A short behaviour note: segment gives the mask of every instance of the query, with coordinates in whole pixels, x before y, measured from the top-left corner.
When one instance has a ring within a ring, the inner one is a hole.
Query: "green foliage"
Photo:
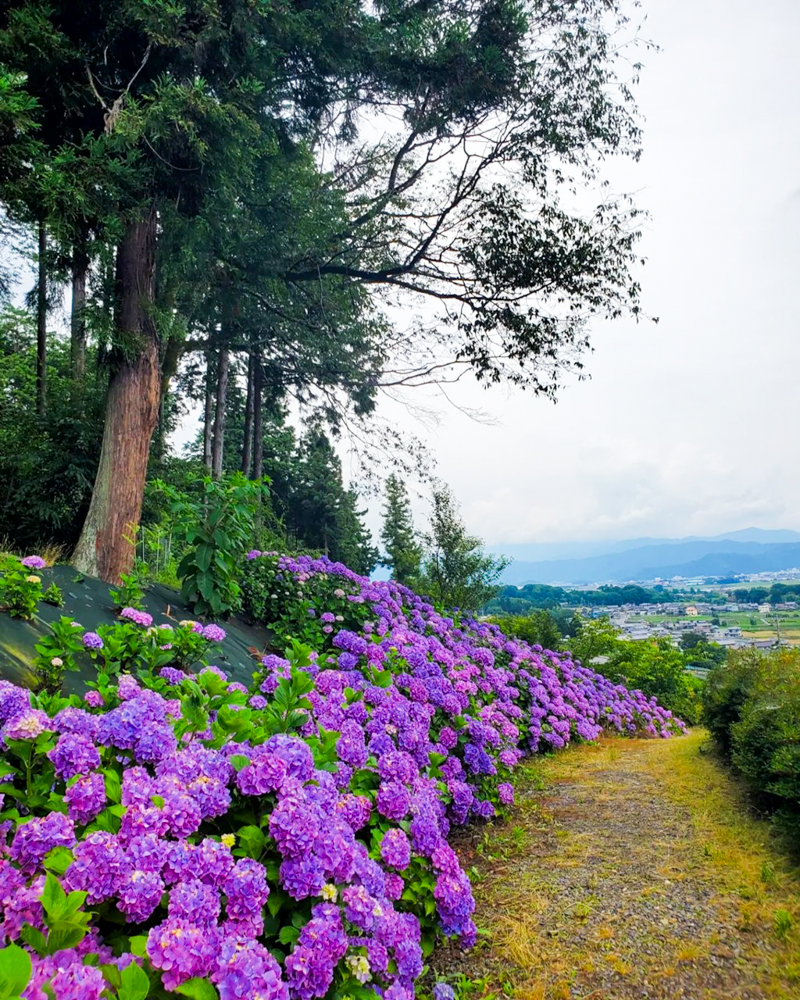
[[[0,609],[15,617],[28,621],[34,617],[38,603],[43,598],[43,591],[40,571],[27,569],[16,556],[7,556],[0,559]]]
[[[126,607],[142,609],[144,599],[144,589],[141,579],[142,567],[138,567],[129,574],[121,574],[120,583],[118,587],[109,591],[109,595],[114,603],[115,608],[119,610]]]
[[[794,837],[800,828],[800,649],[778,649],[770,651],[738,651],[730,655],[727,663],[716,668],[710,675],[704,702],[706,723],[720,748],[729,755],[733,765],[744,777],[761,802],[775,811]]]
[[[565,370],[580,370],[587,318],[639,312],[637,211],[627,199],[610,199],[600,183],[602,164],[611,154],[638,157],[640,136],[626,62],[614,34],[628,29],[622,0],[554,4],[549,0],[478,0],[464,7],[425,3],[364,4],[354,0],[291,4],[228,0],[99,4],[77,17],[73,0],[13,0],[0,16],[0,203],[17,225],[42,227],[50,239],[47,273],[62,283],[75,262],[88,261],[91,287],[86,312],[98,363],[91,359],[79,394],[63,363],[48,359],[48,427],[28,403],[20,427],[3,418],[0,455],[9,455],[16,500],[0,530],[55,532],[70,544],[85,512],[102,439],[99,412],[106,383],[156,344],[164,390],[189,350],[247,352],[278,403],[293,396],[334,430],[372,415],[379,386],[445,380],[467,367],[488,384],[505,380],[553,396]],[[415,326],[413,337],[391,329],[374,289],[382,285],[459,306],[439,309],[436,324]],[[356,569],[373,557],[367,537],[357,538],[357,497],[340,497],[345,536],[335,544],[329,518],[317,547],[332,554],[337,545]],[[157,220],[151,230],[158,280],[152,294],[142,279],[154,262],[133,238],[144,219]],[[143,455],[152,429],[146,394],[129,399],[129,408],[142,407],[139,440],[124,443]],[[579,183],[599,191],[597,202],[571,214],[564,206]],[[473,150],[463,172],[441,169],[458,148]],[[128,494],[134,518],[144,484],[138,469]],[[161,406],[160,441],[177,402],[167,395]],[[132,328],[120,302],[143,298]],[[336,149],[336,170],[323,151]]]
[[[726,649],[718,644],[709,642],[702,634],[693,632],[685,632],[681,639],[681,648],[684,652],[686,662],[692,666],[706,669],[710,669],[716,665],[725,662],[727,654]]]
[[[422,549],[414,528],[409,498],[403,481],[397,474],[391,474],[386,481],[383,529],[381,536],[387,553],[382,564],[391,569],[392,576],[398,583],[413,587],[420,574]]]
[[[648,641],[625,641],[606,616],[599,619],[583,620],[573,637],[564,642],[572,652],[574,657],[586,665],[594,667],[613,681],[641,691],[650,698],[654,698],[692,726],[700,721],[703,682],[688,672],[686,655],[672,646],[668,639],[664,638]],[[603,659],[599,662],[592,662],[598,657]]]
[[[703,720],[718,745],[727,756],[731,751],[732,726],[740,720],[745,705],[757,680],[763,661],[762,655],[755,649],[730,651],[725,663],[712,670],[708,677],[703,694]]]
[[[700,722],[703,682],[688,672],[683,654],[672,646],[668,639],[662,638],[654,641],[619,642],[611,652],[608,662],[600,667],[601,672],[616,682],[641,691],[649,697],[653,697],[692,726]]]
[[[369,575],[377,560],[377,553],[363,524],[358,508],[358,495],[343,485],[341,463],[326,435],[320,429],[310,429],[300,442],[287,479],[287,489],[283,503],[286,529],[307,547],[317,550],[336,561],[343,562],[358,573]]]
[[[42,596],[43,601],[55,607],[62,607],[64,604],[64,600],[62,591],[54,581],[43,591]]]
[[[88,503],[102,436],[100,416],[106,378],[105,370],[96,364],[96,354],[90,356],[86,376],[80,388],[74,381],[70,366],[69,346],[61,337],[50,332],[48,348],[48,408],[45,417],[36,413],[36,331],[31,312],[9,307],[0,312],[0,495],[0,536],[10,536],[18,548],[33,550],[50,541],[69,546],[75,543]]]
[[[182,582],[182,595],[199,615],[220,615],[236,610],[240,605],[240,589],[238,580],[243,552],[252,544],[259,502],[268,495],[268,483],[248,481],[242,473],[234,473],[217,481],[208,476],[201,477],[194,483],[195,493],[182,493],[162,481],[156,485],[169,501],[176,533],[187,547],[178,569],[178,575]]]
[[[773,918],[773,924],[776,935],[780,940],[785,940],[794,925],[794,919],[790,913],[786,910],[781,908],[775,911]]]
[[[607,616],[596,619],[583,619],[575,634],[566,645],[575,657],[588,667],[597,656],[609,657],[617,647],[619,642],[619,630],[614,627]]]
[[[441,486],[434,490],[429,530],[423,537],[425,552],[419,589],[441,605],[472,612],[482,607],[497,592],[497,581],[509,560],[484,553],[481,539],[468,534],[460,515],[458,504],[449,487]]]
[[[563,605],[571,607],[602,607],[611,606],[672,603],[689,595],[675,590],[666,590],[661,586],[646,588],[632,583],[622,586],[604,585],[592,590],[574,590],[543,584],[527,584],[521,587],[510,585],[503,587],[487,609],[495,614],[501,612],[514,615],[525,614],[533,608],[553,609]]]
[[[0,949],[0,1000],[19,1000],[20,995],[30,980],[32,969],[30,955],[22,948],[12,943]]]
[[[523,640],[533,645],[538,645],[545,649],[555,650],[559,648],[562,638],[562,631],[556,618],[549,610],[540,610],[524,616],[505,616],[501,618],[490,619],[496,624],[507,634]]]
[[[353,595],[340,579],[322,574],[315,574],[304,580],[282,570],[282,556],[264,554],[247,563],[242,580],[243,609],[252,619],[265,623],[281,640],[291,643],[292,639],[297,639],[317,649],[323,648],[333,630],[345,629],[360,631],[369,614],[365,603],[348,600]],[[323,619],[321,615],[332,616],[332,622]]]
[[[78,669],[75,658],[82,650],[82,629],[70,617],[62,616],[59,621],[51,625],[51,635],[43,637],[35,646],[36,654],[33,664],[37,679],[37,688],[51,694],[57,694],[61,691],[64,675],[67,670],[74,671]]]
[[[792,602],[800,602],[800,583],[775,582],[768,588],[759,586],[747,588],[741,587],[734,590],[733,595],[738,602],[745,603],[755,603],[760,604],[766,602],[773,604]]]

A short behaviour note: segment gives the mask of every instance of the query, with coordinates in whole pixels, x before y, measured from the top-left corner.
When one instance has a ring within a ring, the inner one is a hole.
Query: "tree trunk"
[[[38,415],[44,415],[46,408],[46,363],[47,341],[47,276],[46,265],[47,233],[43,220],[39,223],[38,238],[38,276],[37,299],[37,353],[36,376],[36,405]]]
[[[182,352],[182,339],[174,335],[168,338],[161,363],[161,373],[159,399],[159,412],[155,443],[153,447],[153,458],[159,462],[163,462],[166,454],[166,441],[168,412],[166,404],[171,380],[176,375]]]
[[[213,403],[213,394],[212,390],[213,380],[213,352],[209,349],[206,354],[207,360],[207,365],[205,387],[204,414],[203,463],[206,470],[210,474],[212,462]]]
[[[224,449],[224,439],[229,363],[229,349],[224,343],[220,348],[218,358],[217,389],[216,393],[212,458],[212,476],[216,479],[221,478]]]
[[[263,374],[260,353],[255,353],[253,357],[254,377],[253,382],[254,386],[253,393],[253,480],[260,480],[263,475]]]
[[[254,389],[254,365],[252,352],[248,356],[247,387],[242,456],[242,472],[249,478],[252,464],[253,442]]]
[[[115,337],[119,345],[118,358],[109,383],[101,454],[90,506],[73,559],[78,570],[116,584],[122,573],[130,571],[134,557],[133,535],[139,523],[146,479],[149,448],[158,417],[161,379],[157,332],[153,318],[156,224],[155,205],[146,217],[129,225],[118,248],[116,273],[117,305],[115,312]]]
[[[86,314],[88,259],[85,253],[81,247],[76,246],[73,251],[72,270],[71,336],[71,361],[73,377],[78,382],[82,382],[85,376],[86,354]]]

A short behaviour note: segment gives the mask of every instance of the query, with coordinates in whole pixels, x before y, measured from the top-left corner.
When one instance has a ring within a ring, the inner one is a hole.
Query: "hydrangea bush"
[[[13,555],[3,555],[0,559],[0,610],[24,620],[29,620],[34,616],[38,602],[44,597],[40,572],[47,567],[46,561],[38,555],[31,555],[20,559]]]
[[[373,583],[323,559],[295,559],[251,551],[243,588],[248,609],[288,642],[285,655],[264,654],[249,686],[231,681],[214,665],[192,674],[186,666],[198,658],[191,642],[210,644],[225,637],[219,626],[183,623],[178,638],[134,608],[110,632],[81,634],[79,644],[98,660],[98,678],[83,698],[32,693],[0,680],[0,736],[3,740],[0,878],[0,961],[16,971],[24,1000],[164,997],[175,993],[205,999],[309,1000],[325,997],[411,999],[437,935],[453,936],[466,948],[476,941],[471,885],[449,840],[453,830],[472,819],[486,820],[513,803],[513,770],[525,754],[596,738],[604,729],[666,737],[684,728],[668,711],[561,655],[507,639],[496,626],[441,614],[411,591],[391,583]],[[164,664],[155,653],[175,654]]]

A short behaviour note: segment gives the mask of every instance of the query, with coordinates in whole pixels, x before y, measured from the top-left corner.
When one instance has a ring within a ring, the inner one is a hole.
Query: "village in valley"
[[[755,601],[736,601],[733,596],[733,591],[746,585],[745,581],[720,586],[701,581],[674,581],[671,585],[680,587],[673,602],[578,607],[576,611],[584,617],[597,619],[608,615],[610,623],[620,631],[622,638],[632,641],[643,641],[667,638],[677,647],[688,631],[700,637],[706,642],[733,649],[752,647],[766,649],[775,647],[800,645],[800,604],[796,599],[773,603],[769,600]],[[760,576],[748,582],[769,588],[775,577],[765,580]],[[798,579],[798,575],[781,574],[781,579]],[[687,596],[686,588],[697,592]]]

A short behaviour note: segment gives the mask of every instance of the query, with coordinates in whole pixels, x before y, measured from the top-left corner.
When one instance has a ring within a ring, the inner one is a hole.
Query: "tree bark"
[[[224,450],[224,440],[229,364],[229,348],[223,343],[219,349],[215,409],[212,459],[212,476],[216,479],[221,478]]]
[[[263,374],[260,353],[256,352],[253,356],[254,376],[253,382],[254,386],[253,393],[253,480],[260,480],[263,475]]]
[[[242,455],[242,472],[249,478],[252,464],[253,444],[254,387],[254,365],[252,352],[248,356],[247,386]]]
[[[89,510],[72,560],[78,570],[116,584],[122,573],[130,571],[134,557],[133,537],[140,519],[150,444],[157,423],[160,399],[160,373],[158,335],[153,318],[156,226],[156,208],[152,205],[146,217],[129,225],[118,248],[116,271],[117,305],[115,312],[115,335],[118,358],[110,379],[100,460]]]
[[[39,222],[38,238],[38,275],[37,298],[37,353],[36,376],[36,406],[38,415],[44,415],[46,408],[46,378],[47,374],[46,365],[47,341],[47,275],[46,266],[47,234],[45,225],[43,221]]]
[[[203,463],[206,470],[210,474],[212,463],[213,412],[213,394],[212,390],[213,380],[213,352],[209,349],[206,354],[207,360],[207,365],[205,385],[204,414]]]
[[[167,338],[166,347],[162,353],[159,401],[159,411],[155,442],[152,451],[154,459],[159,462],[163,462],[166,452],[167,416],[168,416],[166,404],[171,380],[176,375],[182,352],[182,339],[174,335]]]
[[[71,362],[73,377],[78,382],[82,382],[85,376],[86,356],[86,311],[87,291],[88,259],[82,247],[76,246],[73,251],[72,270],[71,336]]]

